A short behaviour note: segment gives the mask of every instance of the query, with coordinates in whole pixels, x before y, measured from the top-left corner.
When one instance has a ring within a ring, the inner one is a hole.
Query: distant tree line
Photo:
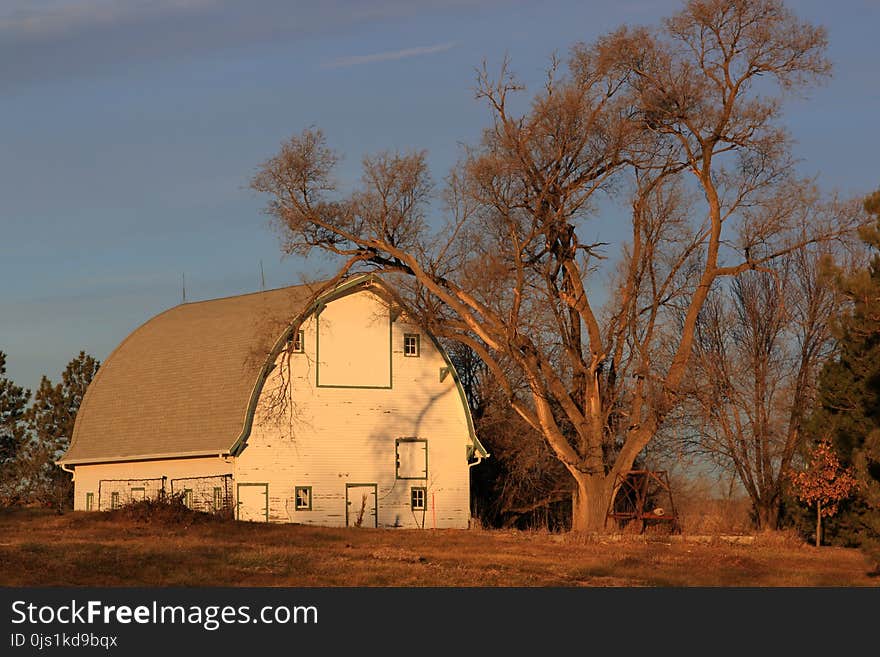
[[[72,507],[73,486],[71,474],[64,471],[54,463],[68,448],[77,414],[88,386],[97,372],[101,363],[83,351],[71,360],[61,375],[61,380],[55,383],[44,374],[35,393],[13,383],[6,375],[6,354],[0,350],[0,506],[25,505],[43,505],[61,510]]]

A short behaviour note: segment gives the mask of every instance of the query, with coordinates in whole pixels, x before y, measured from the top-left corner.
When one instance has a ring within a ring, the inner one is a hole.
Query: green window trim
[[[313,509],[312,498],[312,486],[295,486],[295,510],[300,511],[309,511]]]
[[[428,440],[421,438],[397,438],[395,441],[395,478],[398,480],[423,480],[427,479],[428,473]],[[423,473],[416,476],[402,476],[400,472],[401,468],[400,455],[400,448],[401,444],[411,444],[413,443],[423,443],[425,452],[424,459],[424,466]]]
[[[411,493],[410,498],[411,506],[411,510],[416,511],[425,511],[427,508],[427,487],[413,487],[410,489]]]
[[[304,329],[299,329],[299,330],[291,334],[288,340],[291,353],[304,353],[305,342],[304,341]]]
[[[404,336],[404,347],[403,352],[405,357],[420,357],[420,334],[406,333]]]
[[[236,484],[236,495],[235,506],[236,510],[235,515],[236,519],[240,519],[241,503],[241,488],[243,487],[258,486],[264,489],[265,502],[264,513],[265,521],[269,522],[269,486],[267,482],[245,482]]]
[[[111,509],[116,509],[120,507],[119,500],[120,502],[120,497],[119,492],[111,492]]]
[[[315,308],[314,314],[315,320],[315,387],[320,388],[353,389],[379,389],[388,390],[393,389],[393,382],[394,376],[393,372],[394,354],[393,348],[394,336],[393,323],[390,309],[389,311],[388,334],[388,356],[389,362],[388,381],[388,385],[359,385],[329,384],[321,383],[320,374],[321,370],[320,366],[321,362],[320,349],[320,315],[326,306],[328,302],[335,299],[328,298],[327,302],[320,302]]]
[[[94,492],[87,492],[85,496],[85,511],[92,511],[94,507]]]

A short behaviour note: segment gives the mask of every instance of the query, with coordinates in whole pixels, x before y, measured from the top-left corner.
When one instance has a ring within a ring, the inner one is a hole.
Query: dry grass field
[[[723,537],[667,536],[662,535],[598,537],[515,531],[463,530],[388,530],[271,525],[223,521],[199,514],[169,518],[140,518],[124,512],[56,514],[33,510],[0,511],[0,586],[344,586],[543,587],[619,586],[632,587],[866,587],[880,584],[865,556],[855,550],[826,547],[816,549],[788,535],[759,535],[749,544],[732,543]]]

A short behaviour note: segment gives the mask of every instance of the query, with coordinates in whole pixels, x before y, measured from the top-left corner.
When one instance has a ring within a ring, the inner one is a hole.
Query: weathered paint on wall
[[[86,495],[91,492],[94,496],[93,510],[109,510],[112,492],[118,492],[120,504],[128,503],[133,499],[132,489],[143,488],[145,497],[155,497],[163,487],[167,493],[179,492],[188,487],[193,490],[194,507],[199,510],[213,510],[213,487],[220,484],[205,483],[204,480],[233,475],[232,458],[211,457],[207,458],[192,458],[77,465],[75,469],[74,488],[74,510],[86,510]]]
[[[467,528],[470,516],[468,449],[471,445],[467,412],[443,357],[429,337],[420,334],[418,357],[404,355],[404,334],[419,334],[418,328],[394,312],[373,292],[362,290],[333,300],[303,324],[304,351],[296,354],[281,353],[262,391],[247,444],[239,456],[136,461],[75,466],[75,509],[85,510],[87,493],[93,494],[93,510],[107,510],[114,492],[122,505],[136,497],[192,489],[194,508],[212,511],[216,503],[214,488],[229,485],[237,519],[327,525],[355,524],[364,507],[362,525],[384,527]],[[310,508],[296,509],[295,487],[310,487]],[[423,508],[412,509],[412,489],[418,489]]]
[[[263,391],[248,444],[235,463],[235,482],[268,482],[269,521],[325,525],[343,525],[358,513],[346,501],[346,484],[376,484],[377,526],[467,528],[470,516],[469,472],[466,454],[470,441],[465,411],[452,376],[440,377],[446,362],[431,340],[421,335],[419,357],[404,356],[404,334],[419,333],[418,328],[399,317],[392,323],[390,353],[371,343],[366,345],[375,352],[376,361],[389,359],[392,388],[316,387],[317,373],[326,363],[348,357],[353,336],[347,332],[324,333],[316,340],[316,321],[312,318],[304,323],[305,348],[303,354],[281,354]],[[388,313],[385,303],[368,291],[331,301],[317,322],[319,328],[325,314],[333,317],[335,325],[360,325]],[[417,438],[427,442],[427,477],[399,480],[396,465],[396,440],[402,438]],[[311,486],[312,504],[309,510],[296,510],[295,487]],[[411,510],[411,488],[426,488],[425,510]],[[364,381],[359,373],[350,379],[336,378],[337,383]]]

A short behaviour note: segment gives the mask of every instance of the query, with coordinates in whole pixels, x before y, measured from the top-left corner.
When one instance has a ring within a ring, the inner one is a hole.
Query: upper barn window
[[[288,338],[288,343],[290,347],[291,352],[296,353],[304,353],[304,330],[298,330]]]
[[[420,356],[420,336],[417,334],[405,334],[404,339],[404,356],[411,357],[416,357]]]

